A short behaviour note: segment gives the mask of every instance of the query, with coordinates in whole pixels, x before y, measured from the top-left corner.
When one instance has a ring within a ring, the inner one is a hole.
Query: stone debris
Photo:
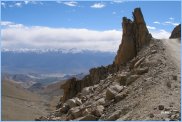
[[[117,111],[115,112],[110,116],[108,117],[107,121],[114,121],[118,119],[120,117],[121,111]]]

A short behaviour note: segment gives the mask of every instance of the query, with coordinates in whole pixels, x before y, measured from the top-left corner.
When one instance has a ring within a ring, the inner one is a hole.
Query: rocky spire
[[[141,48],[149,43],[151,38],[152,37],[150,33],[149,33],[140,8],[135,8],[133,14],[133,19],[135,20],[131,21],[132,20],[125,18],[127,17],[123,17],[122,28],[123,26],[123,34],[121,43],[119,47],[119,49],[115,58],[114,63],[116,65],[120,65],[126,63],[130,60],[137,55],[137,53]]]
[[[170,38],[169,36],[170,39],[175,38],[181,38],[181,24],[180,24],[174,28],[172,32]]]

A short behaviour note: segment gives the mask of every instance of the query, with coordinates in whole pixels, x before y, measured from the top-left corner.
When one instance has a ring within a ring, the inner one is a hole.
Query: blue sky
[[[112,36],[114,35],[118,37],[113,38],[109,37],[108,41],[104,42],[100,40],[103,44],[110,42],[105,51],[113,51],[120,42],[121,38],[122,31],[121,22],[123,16],[125,16],[132,19],[132,11],[137,7],[141,8],[147,25],[150,32],[158,38],[166,38],[175,26],[179,24],[181,20],[181,12],[180,14],[181,9],[180,7],[181,3],[179,1],[175,2],[165,1],[161,2],[157,1],[150,2],[144,1],[137,2],[131,1],[96,1],[92,2],[80,1],[68,1],[66,2],[62,1],[40,2],[22,1],[20,2],[16,1],[12,2],[8,2],[2,1],[1,4],[1,25],[3,25],[3,31],[2,35],[4,42],[4,47],[8,48],[14,46],[18,48],[26,48],[42,48],[43,47],[31,46],[24,43],[22,39],[18,39],[24,37],[20,37],[12,43],[13,38],[14,40],[13,34],[17,36],[17,32],[12,32],[17,30],[18,32],[27,34],[29,37],[25,38],[28,41],[29,40],[35,43],[37,40],[30,39],[31,36],[39,40],[37,30],[43,30],[41,31],[48,30],[53,36],[56,32],[59,39],[59,32],[65,36],[70,36],[69,32],[75,31],[72,29],[77,29],[81,33],[84,31],[85,35],[92,36],[102,35],[105,36],[105,34]],[[83,39],[88,37],[78,37],[76,35],[71,38],[56,40],[56,42],[61,42],[62,46],[65,41],[72,41],[74,38]],[[82,40],[85,42],[85,48],[81,47],[80,48],[86,49],[91,49],[88,47],[90,39],[86,41]],[[36,35],[30,35],[25,32],[27,27],[31,33],[37,33]],[[98,38],[105,39],[103,36],[97,37],[92,39],[98,40]],[[39,32],[40,35],[45,35],[47,33]],[[55,47],[52,48],[64,48],[61,46]],[[79,48],[79,47],[75,46],[68,48]],[[111,48],[108,46],[113,44],[114,46]],[[48,37],[48,39],[53,39],[55,38]],[[20,40],[17,44],[14,42]],[[49,45],[45,48],[50,48]],[[48,44],[48,41],[44,42]],[[86,30],[80,30],[81,29],[85,29]],[[11,41],[7,40],[11,39]]]

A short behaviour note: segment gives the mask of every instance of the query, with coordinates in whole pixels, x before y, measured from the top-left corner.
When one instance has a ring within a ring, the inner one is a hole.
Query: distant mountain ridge
[[[77,53],[92,52],[96,53],[99,52],[112,53],[116,53],[114,52],[100,51],[93,50],[83,49],[85,50],[81,49],[75,49],[77,48],[68,49],[54,48],[40,49],[31,49],[25,48],[13,49],[3,48],[2,47],[1,52],[12,52],[17,53],[21,53],[25,52],[23,53],[31,52],[40,53],[53,52],[68,53]]]
[[[30,51],[26,50],[7,50],[3,49],[1,54],[2,58],[2,72],[17,73],[53,73],[72,74],[87,73],[90,68],[93,67],[97,67],[102,65],[104,66],[109,64],[112,63],[113,59],[114,59],[115,53],[107,52],[100,52],[90,51],[74,52],[68,52],[66,53],[61,50],[34,50]]]

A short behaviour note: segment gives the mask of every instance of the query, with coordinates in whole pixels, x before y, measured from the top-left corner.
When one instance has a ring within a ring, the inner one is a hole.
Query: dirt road
[[[171,59],[174,63],[178,69],[179,70],[180,70],[181,62],[180,64],[181,60],[181,56],[179,55],[181,55],[180,51],[181,47],[181,44],[178,39],[164,39],[166,40],[162,40],[166,48],[166,52],[168,53],[171,58]]]

